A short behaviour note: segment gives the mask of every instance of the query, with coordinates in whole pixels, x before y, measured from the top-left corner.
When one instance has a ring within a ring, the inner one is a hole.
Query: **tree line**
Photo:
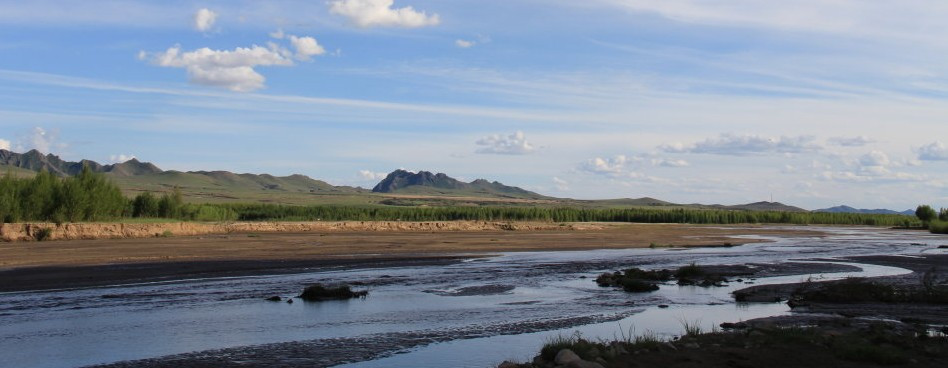
[[[7,222],[43,221],[58,222],[106,221],[127,218],[162,218],[189,221],[449,221],[462,220],[485,221],[617,222],[717,224],[774,223],[805,225],[810,224],[888,226],[918,227],[920,222],[911,216],[871,214],[762,211],[677,208],[673,209],[649,208],[591,209],[565,207],[561,208],[521,207],[396,207],[374,206],[293,206],[270,204],[186,204],[178,189],[159,195],[148,192],[141,193],[130,199],[125,197],[117,186],[101,174],[84,168],[77,176],[59,178],[47,172],[41,172],[32,178],[16,178],[10,173],[0,179],[0,220]],[[918,217],[927,227],[931,221]]]
[[[31,178],[18,178],[9,173],[0,178],[0,222],[5,223],[36,221],[61,223],[66,222],[83,222],[106,221],[128,218],[162,218],[195,221],[225,221],[238,219],[238,215],[228,209],[210,205],[185,203],[179,190],[175,189],[159,196],[149,192],[142,193],[131,199],[126,198],[118,187],[101,173],[95,173],[86,167],[78,174],[72,177],[60,178],[51,173],[43,171]]]
[[[929,205],[919,205],[915,212],[917,218],[922,222],[922,226],[928,228],[933,233],[948,234],[948,208],[942,208],[937,212]]]
[[[369,207],[347,206],[290,206],[270,204],[221,204],[215,205],[232,210],[242,221],[261,221],[265,220],[286,221],[444,221],[461,220],[484,221],[524,221],[583,222],[691,223],[696,224],[733,224],[758,223],[863,225],[878,226],[917,226],[917,221],[910,216],[898,215],[804,212],[752,211],[677,208],[673,209],[634,208],[612,209],[552,208],[528,207]]]

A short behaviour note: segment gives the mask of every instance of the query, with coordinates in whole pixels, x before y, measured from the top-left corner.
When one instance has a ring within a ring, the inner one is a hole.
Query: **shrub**
[[[53,229],[49,228],[41,228],[36,231],[33,235],[34,239],[38,241],[44,241],[48,240],[52,237]]]
[[[675,277],[680,279],[687,278],[687,279],[694,278],[698,278],[703,276],[707,273],[700,267],[693,263],[692,264],[685,266],[680,267],[674,274]]]
[[[948,234],[948,222],[944,221],[932,221],[929,225],[929,232],[937,234]]]

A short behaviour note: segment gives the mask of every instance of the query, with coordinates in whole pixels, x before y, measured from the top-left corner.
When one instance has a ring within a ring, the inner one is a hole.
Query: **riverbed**
[[[720,323],[787,314],[790,309],[783,303],[737,304],[729,292],[744,286],[852,276],[887,276],[910,272],[902,268],[832,261],[853,256],[943,254],[947,238],[919,232],[847,227],[806,227],[824,232],[825,236],[759,237],[771,241],[734,247],[630,249],[544,252],[515,252],[445,264],[353,269],[315,269],[306,273],[186,280],[53,291],[0,293],[0,356],[5,365],[18,367],[135,366],[243,366],[460,367],[489,367],[506,360],[528,361],[551,335],[580,333],[587,338],[613,339],[632,334],[652,333],[667,337],[682,333],[682,323],[700,323],[707,331]],[[653,293],[633,294],[598,286],[592,281],[599,273],[631,266],[646,268],[674,268],[682,265],[769,264],[788,263],[804,264],[791,274],[774,273],[717,288],[683,287],[669,283]],[[265,301],[268,296],[294,297],[304,286],[315,282],[357,284],[356,289],[369,290],[368,298],[317,303]]]

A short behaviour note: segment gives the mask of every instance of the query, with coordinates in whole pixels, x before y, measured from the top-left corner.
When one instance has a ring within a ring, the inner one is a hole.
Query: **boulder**
[[[583,360],[579,356],[569,349],[563,349],[558,352],[553,362],[558,365],[566,365],[574,361]]]

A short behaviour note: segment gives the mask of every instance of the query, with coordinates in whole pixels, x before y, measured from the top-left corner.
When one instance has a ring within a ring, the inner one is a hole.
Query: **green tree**
[[[928,205],[919,205],[915,212],[916,216],[926,225],[938,216],[938,215],[932,207]]]
[[[948,208],[941,208],[939,213],[938,218],[941,222],[942,221],[948,222]]]

